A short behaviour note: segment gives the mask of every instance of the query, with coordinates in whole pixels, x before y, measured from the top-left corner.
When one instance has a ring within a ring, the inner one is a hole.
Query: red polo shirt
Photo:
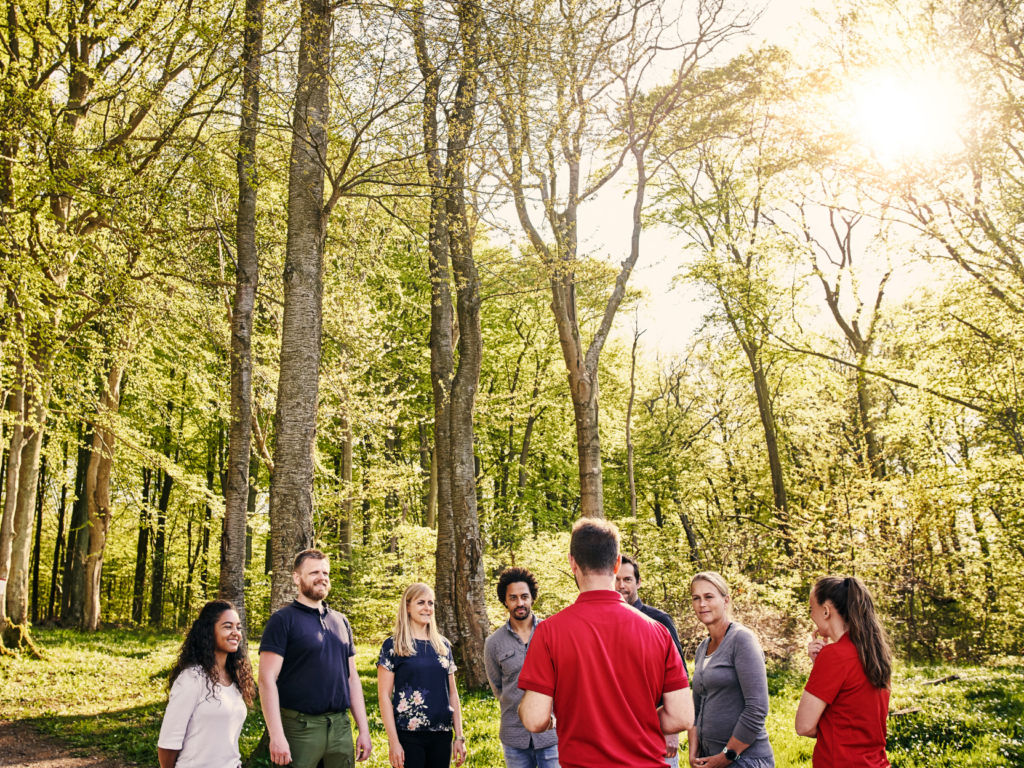
[[[812,762],[814,768],[886,768],[890,765],[886,753],[886,726],[890,694],[889,689],[875,689],[866,676],[856,648],[847,633],[839,641],[826,645],[816,658],[805,690],[828,704],[819,720]]]
[[[551,696],[556,717],[560,765],[564,768],[592,768],[596,766],[619,766],[633,768],[664,768],[665,743],[656,709],[663,694],[688,687],[688,680],[678,652],[666,628],[627,605],[616,591],[598,590],[581,593],[573,604],[537,625],[518,681],[518,687]]]

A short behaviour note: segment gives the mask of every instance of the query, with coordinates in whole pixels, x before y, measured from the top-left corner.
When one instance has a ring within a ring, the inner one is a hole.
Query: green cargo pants
[[[283,730],[291,752],[291,768],[317,768],[318,763],[323,759],[324,768],[354,768],[354,746],[350,719],[347,711],[317,715],[307,715],[293,710],[281,708]]]

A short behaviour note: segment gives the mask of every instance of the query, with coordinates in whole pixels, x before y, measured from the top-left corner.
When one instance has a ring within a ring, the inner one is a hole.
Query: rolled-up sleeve
[[[183,671],[177,678],[171,688],[168,703],[161,726],[157,747],[169,750],[181,750],[188,725],[199,702],[202,693],[205,675],[194,668],[190,668]]]
[[[501,670],[497,660],[497,644],[492,633],[485,644],[485,667],[488,679],[492,692],[496,698],[500,700],[502,689],[502,683]]]
[[[733,730],[733,737],[746,744],[752,744],[765,730],[765,721],[768,713],[769,698],[764,654],[755,635],[749,631],[744,631],[737,637],[734,655],[734,664],[736,673],[744,699],[744,707]]]

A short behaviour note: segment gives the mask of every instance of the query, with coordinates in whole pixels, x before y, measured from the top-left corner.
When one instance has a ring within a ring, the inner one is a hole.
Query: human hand
[[[397,740],[393,741],[393,742],[389,740],[389,763],[392,768],[404,768],[404,762],[405,758],[404,749]]]
[[[270,754],[272,763],[282,765],[288,765],[291,761],[291,756],[290,747],[282,732],[280,737],[276,738],[271,735],[270,742]]]
[[[725,768],[733,764],[726,758],[725,753],[719,753],[710,757],[700,757],[691,760],[691,765],[695,768]]]
[[[463,765],[467,757],[466,741],[453,741],[453,750],[455,757],[455,765],[458,767]]]
[[[679,734],[671,734],[666,736],[666,749],[664,756],[669,759],[673,758],[677,755],[679,746]]]
[[[355,745],[355,751],[357,763],[364,761],[369,758],[372,751],[372,741],[368,732],[360,732]]]
[[[811,660],[814,662],[820,652],[826,645],[826,640],[819,638],[817,630],[813,632],[813,638],[808,647],[808,652]]]

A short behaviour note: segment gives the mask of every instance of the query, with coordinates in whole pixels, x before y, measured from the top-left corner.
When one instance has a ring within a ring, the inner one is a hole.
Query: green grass
[[[32,720],[40,729],[76,746],[98,747],[139,765],[156,766],[156,742],[166,698],[166,677],[181,641],[181,635],[143,630],[108,630],[91,635],[65,630],[40,629],[34,635],[47,657],[39,662],[25,657],[0,658],[0,719]],[[893,683],[892,710],[921,706],[923,711],[889,721],[889,756],[895,768],[939,768],[1024,765],[1024,663],[1017,659],[982,667],[899,666]],[[793,735],[793,721],[804,678],[799,672],[780,669],[770,675],[771,708],[767,725],[779,768],[809,768],[813,741]],[[499,768],[504,765],[498,735],[498,706],[489,693],[462,694],[470,767]],[[376,647],[359,646],[356,663],[368,703],[374,751],[368,766],[387,767],[387,740],[376,708]],[[242,737],[243,755],[254,749],[264,728],[258,707],[248,718]],[[926,686],[923,682],[957,673],[961,679],[944,685]]]

